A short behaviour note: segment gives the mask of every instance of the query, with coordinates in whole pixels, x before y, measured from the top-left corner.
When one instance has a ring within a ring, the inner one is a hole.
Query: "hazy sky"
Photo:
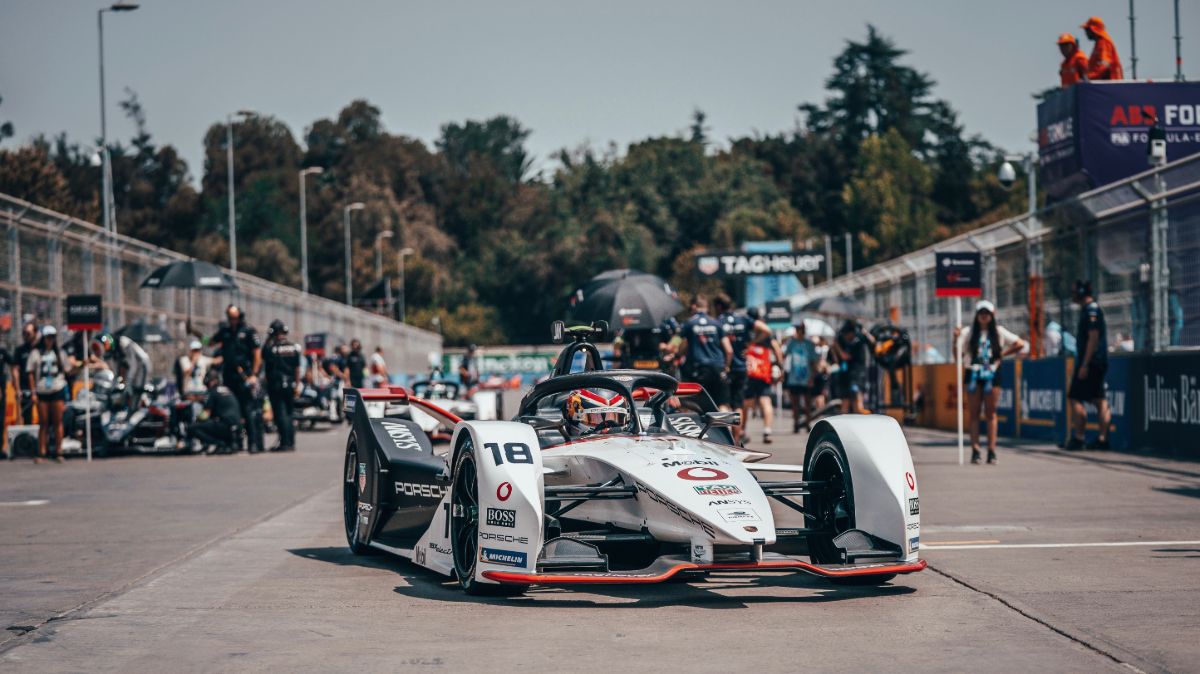
[[[1036,116],[1030,93],[1057,83],[1056,35],[1071,30],[1090,48],[1078,26],[1092,13],[1106,19],[1130,75],[1128,0],[874,0],[739,2],[623,0],[583,3],[569,1],[403,2],[396,0],[143,0],[137,12],[105,15],[109,137],[128,141],[133,129],[116,106],[126,86],[140,94],[155,141],[178,146],[197,178],[204,130],[231,111],[246,108],[275,115],[290,125],[298,140],[314,119],[334,116],[351,99],[363,97],[380,107],[388,130],[432,141],[442,123],[508,113],[533,130],[528,147],[541,158],[565,146],[619,144],[686,129],[693,108],[706,111],[714,139],[793,128],[797,103],[821,100],[832,59],[848,39],[862,39],[869,21],[911,53],[906,61],[936,79],[935,95],[950,100],[968,129],[1010,150],[1028,150]],[[89,141],[99,136],[96,10],[105,3],[74,0],[0,0],[0,119],[14,122],[18,140],[66,130],[73,139]],[[1140,76],[1167,80],[1175,73],[1170,0],[1140,1],[1137,37]],[[1184,62],[1200,77],[1199,30],[1184,35]],[[1200,27],[1200,1],[1183,1],[1183,29]]]

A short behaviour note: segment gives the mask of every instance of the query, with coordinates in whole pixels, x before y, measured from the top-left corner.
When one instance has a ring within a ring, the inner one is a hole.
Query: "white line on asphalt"
[[[28,500],[24,501],[20,501],[0,502],[0,507],[5,506],[37,506],[47,504],[49,500]]]
[[[1200,540],[1178,540],[1174,541],[1139,541],[1117,542],[1071,543],[1042,543],[1020,544],[968,544],[954,545],[924,544],[920,545],[920,550],[950,550],[973,549],[1014,549],[1039,548],[1108,547],[1157,546],[1182,545],[1200,545]]]

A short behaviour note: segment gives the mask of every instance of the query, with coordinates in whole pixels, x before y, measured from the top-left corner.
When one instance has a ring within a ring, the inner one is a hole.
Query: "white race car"
[[[514,421],[466,421],[399,388],[347,390],[346,409],[352,420],[344,467],[344,523],[349,546],[356,554],[379,548],[456,579],[464,591],[473,595],[518,594],[530,586],[596,583],[650,583],[723,571],[803,571],[844,583],[874,584],[926,568],[919,556],[919,497],[915,470],[902,430],[891,417],[846,415],[822,420],[811,433],[803,466],[745,462],[760,456],[732,447],[727,427],[736,422],[737,413],[719,412],[703,389],[655,372],[628,370],[567,372],[577,351],[590,363],[601,362],[587,327],[571,331],[575,341],[561,353],[554,376],[532,388]],[[445,451],[437,452],[413,416],[433,415],[455,432]],[[797,512],[799,526],[778,524],[771,507],[773,500]]]

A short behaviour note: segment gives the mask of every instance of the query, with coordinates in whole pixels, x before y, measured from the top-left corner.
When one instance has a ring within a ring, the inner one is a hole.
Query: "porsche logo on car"
[[[700,466],[693,466],[679,471],[676,475],[682,479],[693,481],[712,481],[728,479],[729,475],[725,472],[715,468]]]

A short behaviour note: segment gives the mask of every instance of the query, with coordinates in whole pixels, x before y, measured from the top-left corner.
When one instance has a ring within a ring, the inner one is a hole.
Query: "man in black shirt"
[[[4,458],[8,458],[6,425],[7,417],[6,409],[7,383],[11,368],[13,364],[11,357],[6,346],[0,346],[0,449]]]
[[[253,405],[257,404],[250,385],[257,383],[257,373],[261,367],[261,345],[255,329],[246,323],[240,308],[231,304],[226,309],[227,320],[213,337],[211,342],[222,362],[221,367],[224,385],[230,390],[239,402],[242,418],[246,425],[247,436],[250,440],[250,452],[263,451],[261,440],[262,434],[256,427],[258,415],[254,414]]]
[[[691,303],[693,315],[680,329],[681,340],[679,354],[686,357],[684,377],[686,381],[698,383],[714,398],[720,409],[727,411],[732,409],[728,397],[727,378],[733,358],[732,344],[722,322],[707,314],[707,300],[698,294]]]
[[[1085,445],[1087,415],[1085,403],[1091,403],[1097,408],[1099,429],[1096,440],[1086,445],[1088,449],[1109,449],[1107,437],[1111,419],[1105,378],[1108,361],[1107,330],[1104,314],[1095,298],[1091,283],[1087,281],[1076,281],[1072,300],[1081,307],[1076,334],[1077,351],[1068,397],[1071,404],[1073,433],[1065,449],[1083,449]]]
[[[869,348],[873,341],[869,333],[864,332],[859,324],[853,320],[846,320],[841,327],[831,349],[836,361],[834,380],[842,402],[842,413],[865,414],[864,397],[868,382],[867,370],[868,366]]]
[[[364,373],[366,366],[366,360],[362,353],[361,342],[357,339],[351,340],[351,350],[345,359],[345,367],[347,371],[346,375],[349,380],[349,385],[354,388],[360,389],[364,387]]]
[[[268,333],[268,340],[263,353],[264,370],[269,398],[279,436],[279,444],[272,451],[294,451],[295,445],[294,410],[295,388],[299,380],[300,361],[302,349],[299,345],[287,339],[288,328],[281,320],[277,319],[271,323]]]
[[[208,391],[203,408],[209,412],[209,419],[192,424],[189,431],[189,444],[198,439],[204,447],[215,446],[220,449],[231,451],[237,449],[232,445],[235,441],[235,431],[241,420],[242,413],[239,401],[228,387],[221,385],[220,378],[215,372],[210,372],[206,379]]]
[[[12,354],[13,362],[14,389],[17,394],[17,400],[20,420],[26,425],[33,424],[33,411],[35,406],[33,402],[33,392],[27,385],[29,374],[27,367],[28,358],[31,351],[36,347],[39,331],[35,322],[29,321],[22,327],[23,343],[16,348]]]

